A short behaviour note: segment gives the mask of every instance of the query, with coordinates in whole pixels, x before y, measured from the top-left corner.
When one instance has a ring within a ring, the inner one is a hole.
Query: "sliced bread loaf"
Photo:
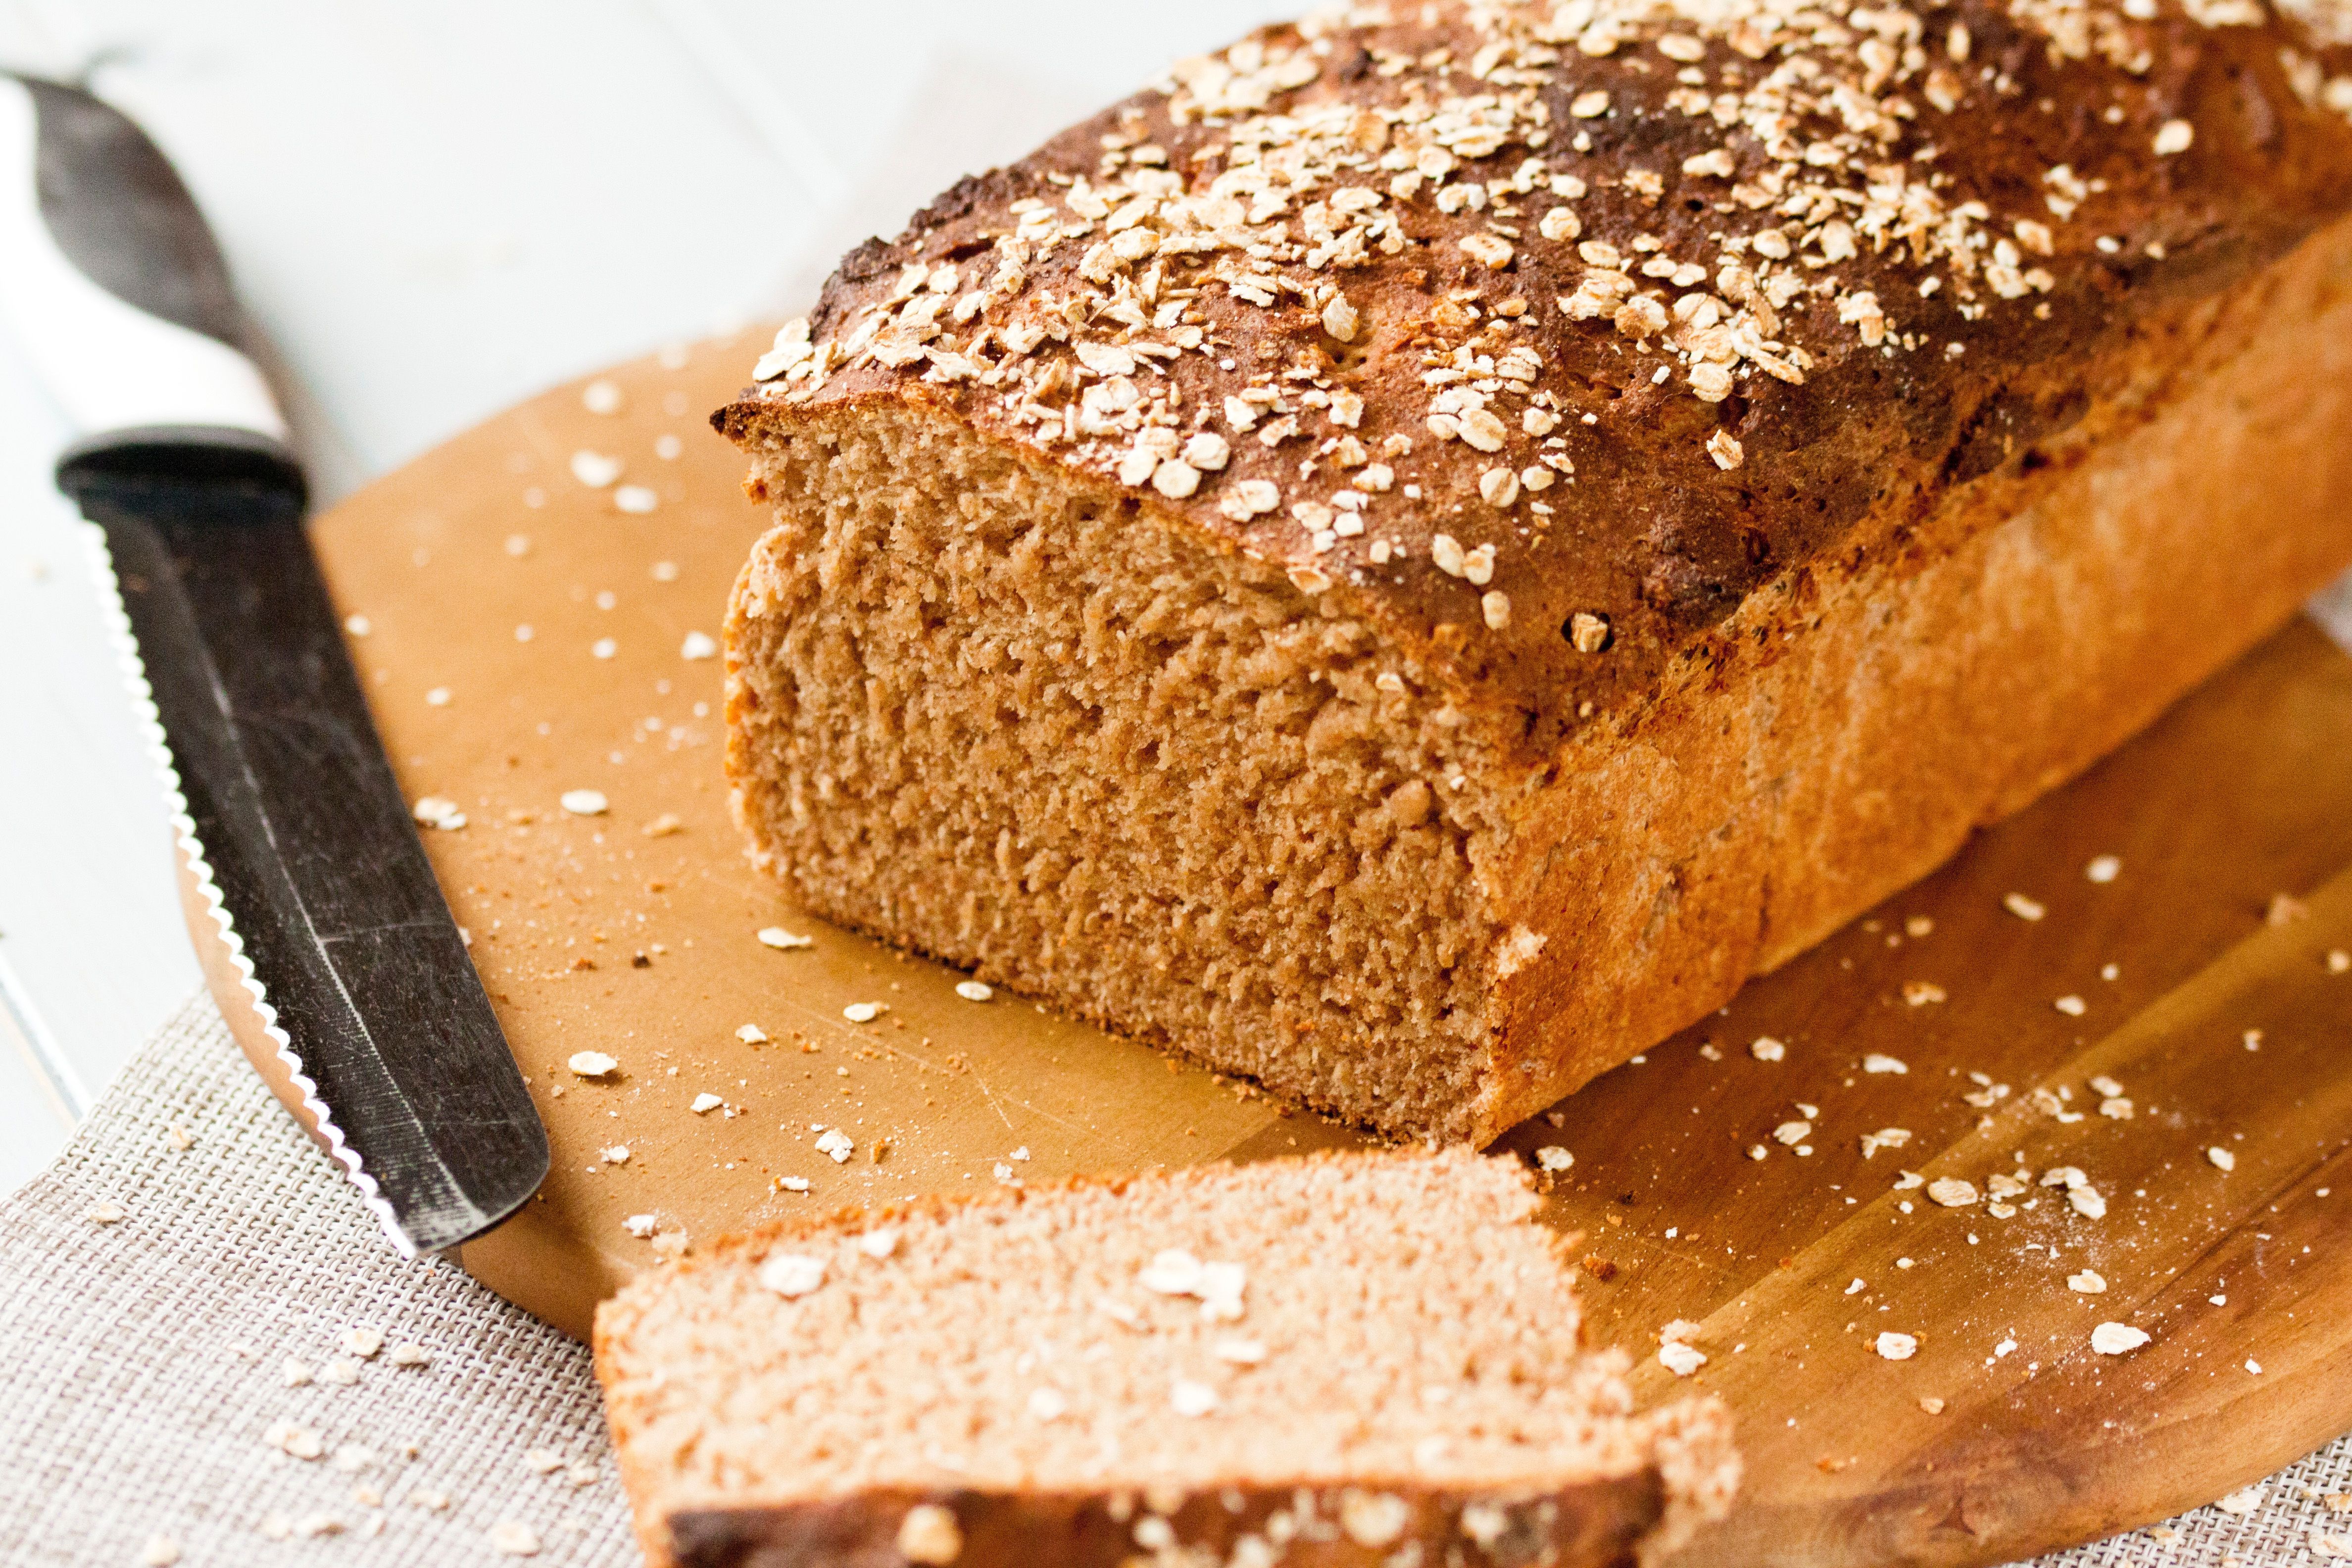
[[[1919,9],[1763,0],[1433,1],[1333,10],[1192,63],[1011,166],[957,184],[892,240],[860,247],[720,416],[776,518],[743,573],[728,627],[730,769],[754,849],[802,905],[1338,1115],[1405,1135],[1485,1142],[1679,1027],[1948,858],[1976,830],[2076,773],[2284,619],[2352,553],[2352,38],[2342,6],[1972,0]]]
[[[1654,1553],[1727,1506],[1738,1476],[1727,1415],[1709,1400],[1635,1416],[1616,1355],[1587,1353],[1559,1238],[1532,1221],[1537,1201],[1517,1165],[1457,1152],[1326,1156],[917,1203],[730,1238],[634,1284],[599,1311],[594,1347],[624,1478],[654,1563],[1032,1568],[1163,1564],[1621,1563]]]

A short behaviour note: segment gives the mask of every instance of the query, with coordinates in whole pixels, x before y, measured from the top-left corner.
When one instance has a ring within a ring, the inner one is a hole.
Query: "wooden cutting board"
[[[1954,864],[1506,1141],[1507,1151],[1570,1150],[1548,1212],[1580,1241],[1593,1337],[1629,1348],[1643,1400],[1711,1390],[1736,1410],[1749,1475],[1737,1514],[1688,1551],[1691,1564],[1993,1563],[2163,1517],[2260,1477],[2352,1426],[2352,982],[2326,955],[2352,946],[2352,662],[2301,621],[2279,633],[2088,776],[1979,839]],[[454,800],[467,823],[425,838],[549,1129],[555,1167],[535,1204],[463,1258],[491,1288],[576,1333],[598,1300],[665,1252],[766,1219],[922,1192],[1333,1146],[1353,1136],[1002,993],[980,1004],[958,996],[955,973],[802,917],[744,859],[721,780],[720,664],[706,651],[761,515],[740,495],[740,461],[703,421],[735,389],[758,345],[750,337],[677,351],[549,393],[427,455],[321,517],[315,534],[388,747],[409,795]],[[2105,1202],[2104,1218],[2078,1214],[2061,1185],[1946,1208],[1903,1173],[1969,1182],[2078,1167]],[[1684,1381],[1655,1359],[1659,1330],[1680,1318],[1706,1363]],[[2128,1355],[2095,1354],[2091,1331],[2113,1321],[2153,1336]],[[582,1049],[618,1058],[601,1082],[565,1069]],[[562,797],[590,789],[610,802],[602,816],[567,812]],[[779,925],[814,944],[779,951],[757,934]],[[1907,1360],[1880,1354],[1882,1332],[1916,1341]],[[839,1163],[816,1141],[836,1128],[854,1146]],[[1888,1128],[1910,1137],[1866,1154],[1862,1139]]]

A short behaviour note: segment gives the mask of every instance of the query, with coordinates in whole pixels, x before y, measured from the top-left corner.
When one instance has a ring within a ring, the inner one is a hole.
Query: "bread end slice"
[[[919,1202],[761,1229],[639,1280],[599,1312],[595,1360],[641,1539],[656,1565],[779,1564],[1273,1568],[1276,1564],[1609,1564],[1652,1559],[1727,1509],[1738,1475],[1727,1413],[1708,1399],[1635,1415],[1617,1353],[1585,1351],[1567,1261],[1519,1166],[1460,1152],[1330,1155]]]

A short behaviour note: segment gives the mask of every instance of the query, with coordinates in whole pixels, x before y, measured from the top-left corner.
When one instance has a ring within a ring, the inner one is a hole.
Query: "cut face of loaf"
[[[1414,1550],[1424,1563],[1600,1565],[1664,1550],[1727,1507],[1738,1475],[1725,1415],[1709,1401],[1633,1416],[1616,1358],[1584,1352],[1568,1268],[1517,1166],[1459,1152],[1300,1159],[929,1203],[735,1238],[634,1284],[598,1312],[596,1363],[642,1539],[656,1563],[962,1564],[962,1568],[1112,1568],[1130,1561],[1374,1568]]]
[[[880,405],[753,451],[779,519],[741,576],[730,619],[730,765],[760,854],[808,907],[1358,1121],[1462,1137],[1487,1129],[1498,967],[1514,961],[1479,870],[1496,860],[1503,804],[1494,796],[1486,721],[1405,694],[1395,651],[1372,626],[1305,604],[1279,569],[1150,522],[1132,500],[1001,450],[927,409]]]
[[[741,575],[730,623],[729,768],[754,851],[807,907],[1358,1122],[1423,1139],[1485,1141],[1726,1001],[1737,987],[1936,867],[1978,829],[2079,772],[2285,617],[2352,554],[2352,50],[2285,13],[2242,17],[1972,1],[1796,31],[1778,4],[1467,5],[1450,0],[1272,28],[935,202],[896,241],[860,247],[716,422],[745,448],[776,521]]]

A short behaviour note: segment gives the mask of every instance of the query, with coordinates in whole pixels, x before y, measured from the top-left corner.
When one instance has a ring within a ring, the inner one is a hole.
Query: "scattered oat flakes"
[[[2264,1500],[2267,1489],[2264,1484],[2254,1484],[2236,1490],[2217,1500],[2212,1506],[2223,1513],[2242,1517],[2253,1513]]]
[[[340,1347],[349,1354],[365,1360],[372,1359],[382,1351],[383,1343],[383,1336],[380,1331],[369,1325],[355,1325],[343,1331],[340,1338]]]
[[[1793,1146],[1803,1142],[1812,1132],[1812,1123],[1805,1121],[1790,1121],[1780,1124],[1773,1130],[1772,1138],[1785,1146]]]
[[[91,1223],[102,1226],[109,1226],[121,1223],[126,1216],[126,1211],[119,1205],[111,1201],[102,1200],[85,1209],[84,1218]]]
[[[1912,981],[1905,984],[1902,989],[1902,995],[1906,1004],[1914,1007],[1941,1003],[1947,1000],[1947,994],[1942,986],[1925,981]]]
[[[705,1091],[697,1094],[689,1106],[690,1112],[700,1115],[719,1108],[725,1103],[722,1097]]]
[[[450,1499],[447,1493],[431,1489],[415,1488],[407,1494],[407,1501],[413,1506],[431,1511],[446,1511],[450,1505]]]
[[[738,1028],[734,1035],[739,1041],[750,1045],[767,1044],[770,1038],[759,1026],[753,1023],[747,1023]]]
[[[769,1256],[759,1267],[756,1277],[761,1286],[788,1300],[809,1295],[821,1288],[824,1281],[826,1265],[823,1258],[805,1254],[779,1253]]]
[[[418,824],[443,831],[457,831],[466,826],[467,819],[456,801],[445,797],[427,795],[418,799],[412,807],[412,816]]]
[[[811,948],[814,945],[814,936],[793,934],[779,925],[760,929],[756,937],[761,944],[775,950],[785,951]]]
[[[2248,1358],[2243,1364],[2245,1371],[2251,1374],[2259,1375],[2263,1373],[2263,1369],[2259,1362],[2252,1358]]]
[[[2061,1013],[2070,1016],[2081,1017],[2087,1012],[2087,1005],[2081,995],[2070,994],[2057,998],[2053,1005]]]
[[[684,831],[684,823],[675,813],[663,813],[646,825],[641,830],[645,837],[655,837],[672,836]]]
[[[313,1381],[312,1371],[309,1364],[299,1359],[289,1357],[283,1361],[281,1366],[281,1380],[284,1386],[290,1387],[309,1386]]]
[[[1889,1361],[1901,1361],[1909,1359],[1916,1353],[1918,1344],[1916,1337],[1906,1333],[1889,1331],[1881,1332],[1876,1338],[1874,1348],[1877,1354]]]
[[[430,1353],[422,1346],[413,1342],[402,1342],[392,1346],[387,1352],[387,1358],[393,1365],[406,1368],[422,1368],[430,1364]]]
[[[2144,1331],[2119,1322],[2108,1321],[2096,1325],[2090,1337],[2091,1347],[2098,1353],[2105,1355],[2119,1355],[2140,1348],[2150,1342],[2150,1336]]]
[[[717,641],[706,633],[697,630],[688,632],[681,645],[681,658],[688,661],[701,661],[715,658],[720,649]]]
[[[2235,1157],[2232,1152],[2223,1147],[2212,1146],[2206,1151],[2207,1159],[2217,1168],[2226,1173],[2234,1170]]]
[[[1663,1342],[1656,1355],[1660,1364],[1677,1377],[1690,1377],[1710,1359],[1705,1353],[1682,1340],[1671,1339]]]
[[[1919,1407],[1923,1412],[1931,1415],[1937,1415],[1942,1414],[1946,1407],[1946,1401],[1937,1396],[1921,1396],[1917,1402]]]
[[[560,805],[564,811],[573,815],[588,816],[602,816],[609,810],[610,801],[602,792],[592,789],[576,789],[563,793],[560,799]]]
[[[2067,1283],[2070,1289],[2079,1293],[2091,1294],[2104,1293],[2107,1289],[2107,1283],[2103,1277],[2094,1270],[2084,1269],[2069,1277]]]
[[[512,1520],[502,1520],[494,1524],[487,1534],[492,1549],[500,1554],[513,1556],[536,1556],[541,1549],[538,1534],[527,1525]]]
[[[616,1058],[605,1053],[589,1050],[573,1053],[568,1059],[567,1066],[573,1074],[584,1079],[596,1079],[605,1077],[615,1071],[619,1065]]]
[[[974,980],[967,979],[957,984],[954,989],[959,996],[970,1002],[983,1003],[990,1001],[993,994],[992,987],[984,983]]]
[[[2103,885],[2112,883],[2120,873],[2122,863],[2117,856],[2101,855],[2091,860],[2085,868],[2084,875],[2092,883]]]
[[[627,1216],[624,1221],[625,1229],[633,1237],[642,1239],[648,1238],[654,1235],[658,1223],[657,1216],[652,1214],[639,1214]]]
[[[139,1560],[143,1568],[172,1568],[182,1561],[181,1548],[173,1537],[162,1534],[149,1536],[142,1548]]]
[[[349,1387],[356,1385],[360,1379],[360,1367],[357,1361],[348,1358],[338,1357],[330,1359],[321,1365],[319,1373],[320,1381],[330,1385]]]
[[[849,1022],[856,1024],[870,1023],[882,1012],[882,1005],[871,1002],[859,1002],[847,1005],[842,1010],[844,1017]]]
[[[320,1435],[314,1430],[289,1422],[275,1423],[264,1432],[264,1443],[299,1460],[314,1461],[322,1458],[326,1451]]]
[[[194,1137],[181,1125],[175,1122],[168,1127],[164,1135],[166,1143],[176,1152],[185,1152],[193,1146]]]
[[[1757,1038],[1750,1047],[1750,1054],[1757,1060],[1766,1062],[1779,1062],[1786,1058],[1786,1045],[1779,1039],[1767,1036]]]
[[[657,509],[659,502],[658,492],[648,487],[638,485],[620,486],[614,493],[614,505],[619,511],[634,515],[650,514]]]
[[[828,1156],[836,1163],[845,1163],[853,1155],[855,1145],[850,1136],[838,1127],[826,1129],[816,1140],[814,1146],[816,1151]]]
[[[377,1455],[371,1449],[358,1444],[342,1444],[334,1450],[331,1461],[334,1469],[345,1474],[358,1474],[377,1463]]]
[[[584,449],[574,452],[570,461],[570,471],[579,482],[592,489],[603,489],[613,485],[620,477],[624,466],[621,458]]]
[[[1979,1190],[1967,1180],[1947,1176],[1930,1183],[1927,1189],[1927,1196],[1940,1206],[1950,1207],[1970,1206],[1979,1201]]]
[[[2004,896],[2003,905],[2010,912],[2021,919],[2030,922],[2041,921],[2048,912],[2044,905],[2021,893],[2011,892]]]
[[[1720,469],[1728,470],[1738,468],[1744,460],[1744,449],[1741,443],[1721,428],[1717,428],[1709,437],[1706,444],[1707,454]]]
[[[1897,1058],[1880,1053],[1870,1053],[1864,1058],[1863,1067],[1865,1073],[1876,1075],[1889,1074],[1897,1075],[1907,1075],[1907,1064]]]
[[[2328,973],[2342,974],[2352,972],[2352,952],[2336,948],[2326,955],[2325,965]]]
[[[1546,1145],[1536,1150],[1536,1158],[1538,1168],[1546,1172],[1563,1172],[1571,1168],[1574,1163],[1572,1152],[1560,1145]]]
[[[1862,1135],[1860,1142],[1862,1153],[1865,1159],[1872,1158],[1879,1148],[1899,1148],[1906,1145],[1912,1136],[1909,1129],[1887,1128]]]
[[[562,1468],[566,1462],[564,1456],[553,1450],[542,1448],[527,1449],[523,1457],[526,1466],[538,1474],[546,1475]]]

